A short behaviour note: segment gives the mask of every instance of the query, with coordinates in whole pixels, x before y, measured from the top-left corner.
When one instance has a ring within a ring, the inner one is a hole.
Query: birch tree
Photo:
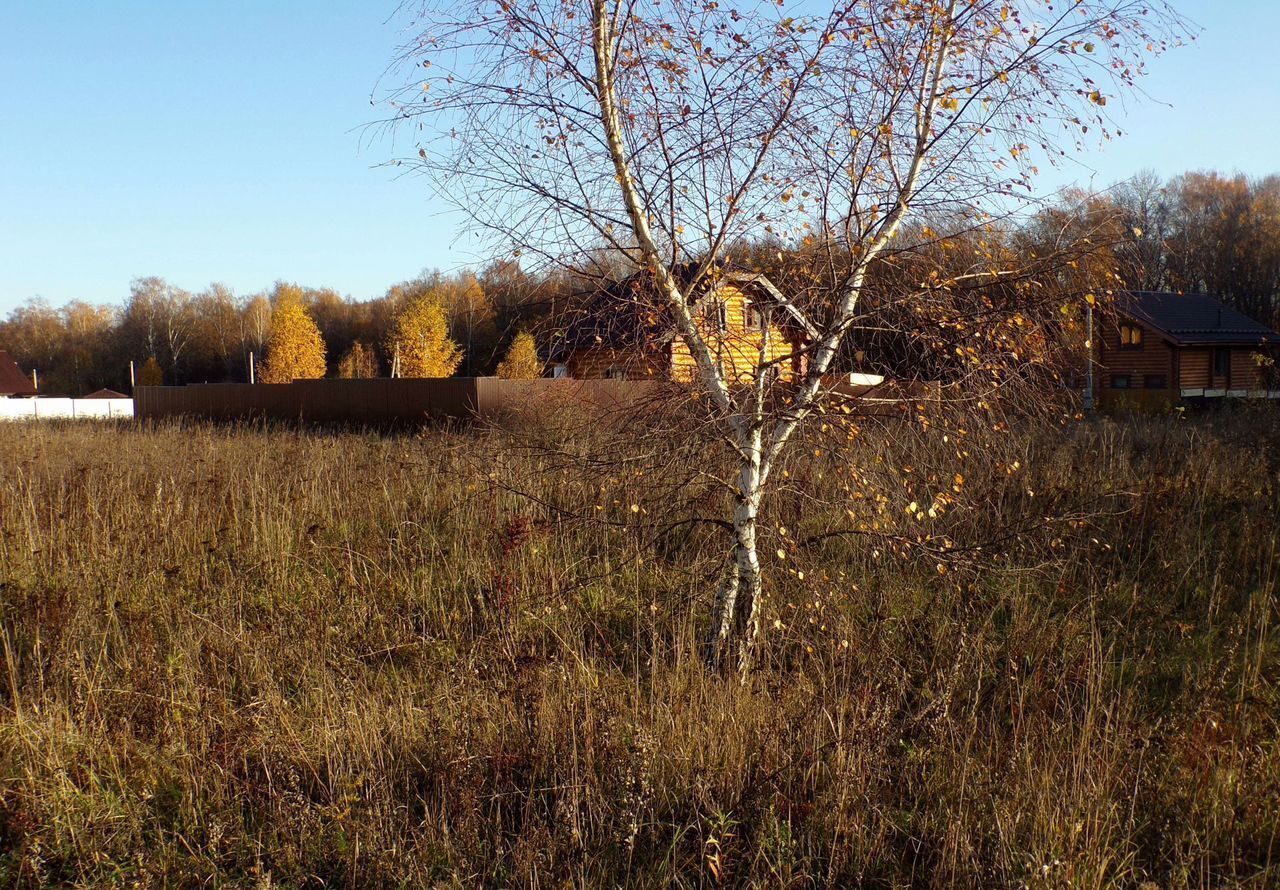
[[[536,343],[532,334],[521,330],[514,338],[505,356],[497,368],[497,377],[504,379],[536,379],[542,376],[543,363],[538,355]]]
[[[270,338],[267,345],[267,354],[261,376],[263,383],[289,383],[294,380],[324,378],[326,371],[326,355],[324,342],[319,330],[299,298],[286,294],[277,302],[272,313]]]
[[[1116,133],[1106,105],[1133,93],[1146,57],[1178,43],[1184,26],[1165,4],[1110,0],[847,0],[830,4],[719,0],[427,0],[407,6],[416,36],[399,55],[408,77],[391,98],[396,121],[418,138],[416,165],[496,243],[528,261],[567,264],[593,250],[609,249],[652,276],[658,301],[697,364],[696,385],[737,465],[724,479],[732,491],[732,546],[712,610],[707,646],[711,662],[750,670],[759,633],[764,588],[758,530],[774,470],[803,425],[825,410],[834,360],[851,335],[872,265],[892,249],[909,218],[947,213],[975,220],[1006,213],[1031,194],[1036,168]],[[811,329],[805,373],[778,398],[776,361],[762,359],[752,380],[727,379],[697,320],[725,257],[737,244],[760,238],[825,246],[822,297],[784,307]]]
[[[387,352],[396,357],[398,376],[414,378],[443,378],[452,376],[463,360],[463,352],[450,337],[445,310],[432,294],[428,293],[410,299],[397,315],[386,345]]]

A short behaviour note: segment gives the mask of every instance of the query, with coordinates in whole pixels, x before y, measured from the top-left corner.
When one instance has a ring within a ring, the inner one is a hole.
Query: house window
[[[1120,348],[1127,349],[1141,350],[1143,347],[1143,329],[1135,325],[1122,323],[1119,328],[1120,336]]]
[[[555,363],[552,368],[552,377],[556,379],[567,378],[569,375],[567,365],[562,363]]]
[[[759,307],[754,304],[748,304],[746,315],[746,329],[748,332],[753,331],[762,331],[766,329],[767,323],[765,314]]]
[[[626,379],[626,369],[615,366],[610,366],[605,373],[605,379],[618,380],[622,380]]]
[[[1111,380],[1111,389],[1130,389],[1130,375],[1112,375]]]
[[[1217,348],[1213,350],[1213,375],[1216,377],[1228,377],[1230,372],[1230,350],[1226,348]]]
[[[1144,378],[1144,388],[1149,389],[1162,390],[1167,388],[1167,377],[1164,375],[1146,375]]]

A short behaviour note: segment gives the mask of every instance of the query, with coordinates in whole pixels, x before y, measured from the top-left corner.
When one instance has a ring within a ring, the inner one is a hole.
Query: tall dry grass
[[[652,539],[630,525],[653,511],[648,477],[619,474],[608,490],[491,430],[388,436],[241,427],[44,424],[0,426],[0,706],[0,882],[12,886],[471,886],[1264,887],[1280,885],[1280,705],[1277,612],[1280,422],[1272,412],[1192,419],[1134,419],[1010,434],[1006,452],[968,470],[992,511],[956,510],[946,518],[957,537],[977,537],[1041,502],[1054,508],[971,566],[940,571],[932,558],[863,536],[823,538],[834,518],[807,505],[800,481],[775,504],[789,558],[771,563],[765,662],[747,684],[707,674],[696,653],[719,544],[715,530],[691,525]],[[866,436],[866,466],[921,465],[917,440]],[[603,523],[563,521],[544,504],[598,504]],[[540,505],[504,489],[508,480],[538,496]]]

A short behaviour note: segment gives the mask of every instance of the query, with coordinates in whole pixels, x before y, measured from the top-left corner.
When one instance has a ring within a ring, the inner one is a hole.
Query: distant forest
[[[154,357],[167,384],[246,381],[251,353],[263,360],[270,333],[272,308],[283,299],[300,299],[322,333],[330,374],[338,375],[354,347],[373,355],[379,374],[390,372],[389,335],[397,313],[409,301],[427,294],[445,309],[451,337],[464,352],[458,375],[491,375],[518,330],[534,330],[544,346],[559,314],[603,279],[630,271],[621,256],[595,256],[588,271],[526,271],[515,261],[495,261],[477,272],[431,273],[394,285],[381,297],[361,300],[328,289],[280,282],[261,294],[237,295],[219,283],[193,293],[157,277],[136,278],[121,305],[96,305],[76,300],[58,308],[33,298],[0,321],[0,345],[26,370],[37,369],[43,393],[79,395],[101,388],[128,389],[130,360],[139,368]],[[989,253],[992,240],[1000,241],[1002,254],[1051,255],[1069,230],[1087,230],[1088,256],[1070,260],[1079,288],[1101,289],[1107,284],[1141,290],[1205,291],[1272,327],[1280,327],[1280,175],[1258,179],[1196,171],[1164,181],[1145,173],[1100,195],[1071,194],[1016,228],[996,224],[944,237],[966,239]],[[780,285],[801,289],[817,260],[815,246],[762,243],[736,250],[735,259],[776,276]],[[868,313],[883,313],[868,330],[898,331],[921,324],[920,319],[895,316],[891,296],[868,304]],[[891,255],[878,277],[887,296],[908,272]],[[909,235],[917,244],[937,236],[946,224],[936,220]],[[1106,268],[1105,281],[1090,280],[1090,271]],[[933,255],[945,264],[945,251]]]

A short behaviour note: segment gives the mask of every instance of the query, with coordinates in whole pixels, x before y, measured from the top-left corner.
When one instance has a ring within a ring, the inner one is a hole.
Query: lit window
[[[1142,349],[1143,343],[1143,332],[1142,328],[1135,325],[1125,324],[1120,324],[1120,342],[1121,348],[1136,349]]]

